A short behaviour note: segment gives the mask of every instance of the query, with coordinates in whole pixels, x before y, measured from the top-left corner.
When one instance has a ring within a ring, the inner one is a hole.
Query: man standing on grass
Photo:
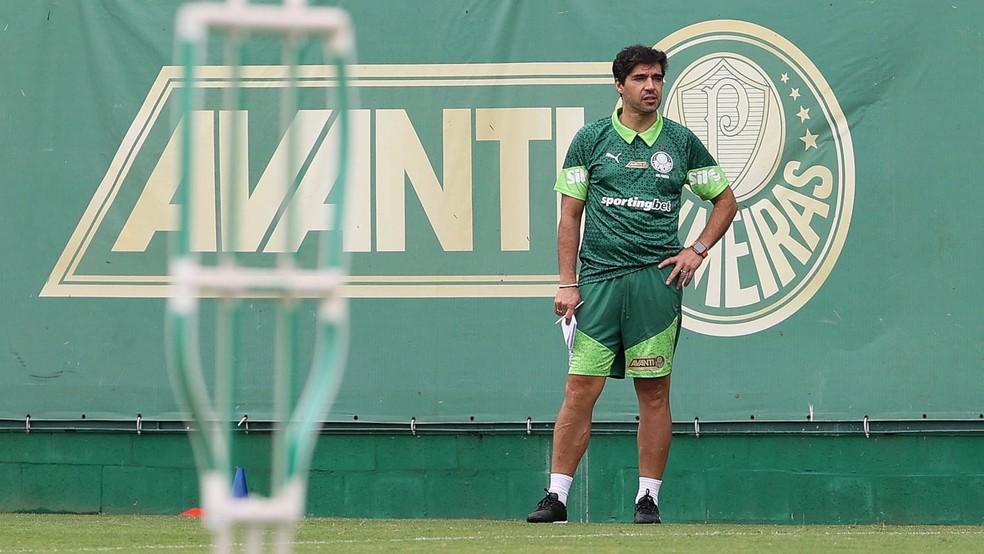
[[[638,452],[640,477],[634,516],[635,523],[659,523],[658,494],[671,442],[670,377],[679,330],[682,293],[712,246],[724,235],[738,209],[724,172],[695,135],[680,124],[663,118],[659,112],[667,63],[666,53],[639,44],[620,50],[613,63],[613,76],[623,105],[609,117],[584,126],[574,138],[554,189],[562,194],[561,218],[558,230],[559,288],[554,301],[556,314],[570,319],[577,309],[578,326],[570,358],[565,396],[555,424],[549,489],[527,520],[534,523],[567,522],[567,497],[576,468],[588,446],[593,408],[608,378],[632,377],[639,404]],[[682,248],[678,238],[679,204],[685,183],[698,196],[713,203],[712,214],[697,241]],[[579,244],[582,214],[585,218],[583,244]],[[579,279],[575,264],[579,256],[581,264]]]

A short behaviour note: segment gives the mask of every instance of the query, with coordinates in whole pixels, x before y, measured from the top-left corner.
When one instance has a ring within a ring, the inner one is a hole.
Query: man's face
[[[625,83],[616,83],[616,88],[621,95],[624,109],[641,114],[650,114],[656,112],[660,105],[663,87],[663,71],[660,65],[636,64],[625,79]]]

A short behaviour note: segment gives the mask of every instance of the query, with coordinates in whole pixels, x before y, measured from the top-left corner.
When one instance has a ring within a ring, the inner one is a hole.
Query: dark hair
[[[634,67],[639,64],[643,64],[652,65],[659,64],[665,74],[668,64],[668,60],[666,54],[662,51],[640,44],[624,47],[616,56],[613,62],[612,68],[613,76],[618,83],[624,84],[627,77]]]

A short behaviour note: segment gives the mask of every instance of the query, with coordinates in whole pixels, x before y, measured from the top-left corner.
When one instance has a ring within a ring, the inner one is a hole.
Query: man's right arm
[[[574,136],[553,189],[561,194],[561,209],[557,243],[558,253],[560,287],[556,293],[554,305],[556,314],[565,316],[569,320],[580,301],[576,270],[580,241],[581,223],[590,180],[589,166],[590,146],[593,142],[592,135],[583,128]]]
[[[576,266],[580,243],[580,231],[585,202],[579,199],[562,194],[560,222],[558,228],[558,240],[557,244],[558,256],[560,285],[577,284],[577,277]],[[580,300],[579,290],[576,286],[559,288],[555,298],[555,312],[559,315],[563,315],[569,320]]]

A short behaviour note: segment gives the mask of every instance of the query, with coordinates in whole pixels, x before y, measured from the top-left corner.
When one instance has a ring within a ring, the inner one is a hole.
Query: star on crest
[[[799,111],[796,115],[800,118],[802,124],[806,119],[811,119],[809,113],[810,109],[801,106]]]
[[[801,96],[799,91],[798,88],[792,88],[791,91],[790,96],[795,100],[799,98]]]
[[[800,140],[804,142],[805,146],[804,150],[809,150],[811,147],[815,149],[817,148],[816,140],[819,135],[812,134],[808,128],[804,137],[800,137]]]
[[[782,73],[781,75],[781,79],[780,79],[784,84],[788,82],[789,81],[789,77],[787,73]]]

